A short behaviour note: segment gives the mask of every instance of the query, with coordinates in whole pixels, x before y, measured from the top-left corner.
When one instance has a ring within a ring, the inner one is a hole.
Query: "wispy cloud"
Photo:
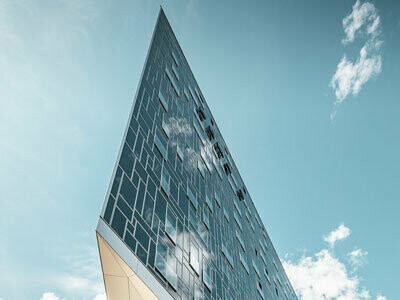
[[[60,298],[53,293],[51,292],[47,292],[43,294],[40,300],[60,300]]]
[[[356,268],[357,268],[365,264],[366,262],[366,257],[368,254],[368,252],[364,251],[361,249],[357,249],[347,254],[352,265]]]
[[[365,25],[367,25],[367,33],[376,36],[379,32],[380,17],[377,14],[375,6],[371,3],[367,2],[361,5],[359,0],[357,0],[353,7],[353,9],[351,13],[343,19],[343,25],[346,36],[342,41],[343,45],[354,41],[356,34],[360,33],[360,29]]]
[[[380,23],[380,18],[374,5],[368,2],[362,4],[357,0],[352,9],[351,13],[343,19],[343,25],[346,36],[342,41],[342,45],[347,45],[353,42],[359,36],[366,40],[359,53],[359,57],[354,61],[350,59],[344,54],[337,67],[337,69],[330,82],[330,87],[334,89],[336,98],[335,107],[346,99],[349,94],[357,95],[364,84],[374,76],[378,75],[381,71],[382,67],[382,58],[381,51],[382,45]],[[334,118],[336,111],[331,114],[331,118]]]
[[[65,261],[70,267],[69,272],[55,276],[55,285],[66,295],[86,297],[90,297],[92,295],[97,295],[104,292],[104,286],[102,281],[101,268],[97,249],[88,247],[80,248],[79,247],[73,250],[73,254],[65,256]]]
[[[333,247],[336,241],[345,239],[346,238],[351,234],[351,230],[347,227],[342,224],[339,227],[331,232],[326,236],[324,236],[324,241],[328,242],[331,248],[332,247]]]
[[[309,256],[304,255],[296,261],[287,259],[283,260],[283,265],[292,284],[300,300],[334,300],[338,299],[349,300],[362,300],[371,298],[370,291],[361,285],[361,278],[349,270],[344,262],[334,255],[331,249],[323,249],[313,255]],[[324,240],[333,243],[350,235],[351,230],[342,225],[330,233]],[[352,252],[354,256],[358,257],[366,255],[366,252],[356,250]],[[378,294],[376,300],[385,300],[387,298]]]

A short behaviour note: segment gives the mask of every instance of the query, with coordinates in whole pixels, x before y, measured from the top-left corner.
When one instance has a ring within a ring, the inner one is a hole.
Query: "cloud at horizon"
[[[300,300],[356,300],[371,299],[370,291],[365,287],[361,285],[362,278],[355,273],[356,269],[350,270],[344,261],[335,255],[333,247],[337,241],[345,240],[350,235],[351,230],[342,224],[323,238],[324,241],[329,243],[330,249],[322,249],[316,253],[309,256],[303,255],[297,261],[290,260],[287,255],[282,261],[285,270]],[[350,258],[350,264],[360,266],[366,259],[367,252],[360,249],[357,249],[347,254]],[[375,300],[386,300],[386,297],[378,294]]]

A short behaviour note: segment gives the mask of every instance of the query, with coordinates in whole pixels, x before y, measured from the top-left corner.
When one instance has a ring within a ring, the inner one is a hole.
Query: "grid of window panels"
[[[164,13],[161,8],[143,73],[110,187],[102,217],[129,248],[175,299],[213,299],[217,300],[242,299],[297,299],[264,227],[234,163],[231,156]]]

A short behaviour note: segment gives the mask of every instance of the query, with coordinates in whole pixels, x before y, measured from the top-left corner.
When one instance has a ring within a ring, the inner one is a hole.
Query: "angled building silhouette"
[[[160,10],[156,25],[113,174],[96,230],[106,292],[108,300],[203,299],[227,300],[234,299],[297,299],[269,237],[238,171],[209,108],[162,9]]]

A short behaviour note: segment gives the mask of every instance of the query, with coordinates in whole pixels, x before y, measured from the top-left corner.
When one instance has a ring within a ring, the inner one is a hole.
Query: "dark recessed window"
[[[210,141],[212,141],[214,138],[215,137],[213,132],[210,126],[209,125],[206,129],[206,133]]]
[[[214,145],[214,149],[219,159],[223,158],[224,157],[223,153],[220,148],[218,144],[219,143],[215,143]]]
[[[237,193],[237,195],[240,201],[244,200],[244,198],[243,194],[241,190],[238,190]]]
[[[224,169],[227,175],[230,175],[231,173],[231,169],[228,163],[225,163],[224,165]]]
[[[198,116],[200,120],[200,121],[204,121],[206,118],[206,117],[202,108],[200,106],[196,111]]]

